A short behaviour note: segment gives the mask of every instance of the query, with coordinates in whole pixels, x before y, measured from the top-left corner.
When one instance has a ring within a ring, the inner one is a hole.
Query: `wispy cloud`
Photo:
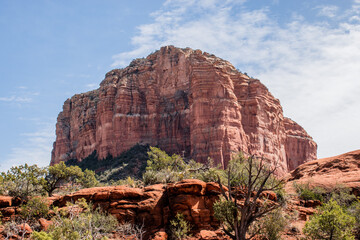
[[[92,90],[98,87],[99,85],[96,83],[91,83],[86,85],[87,90]]]
[[[24,86],[18,86],[14,91],[10,91],[9,94],[11,96],[0,96],[0,102],[7,103],[15,103],[20,105],[24,103],[28,103],[33,102],[35,96],[39,96],[40,94],[39,92],[35,91],[28,90],[28,87]]]
[[[51,157],[52,143],[55,138],[55,128],[53,123],[49,123],[39,122],[39,128],[37,132],[23,133],[22,136],[23,140],[19,144],[18,146],[12,148],[9,155],[4,159],[0,163],[0,167],[1,171],[5,171],[9,169],[13,166],[21,165],[22,164],[27,163],[31,165],[36,164],[39,166],[47,166],[50,162]]]
[[[327,5],[323,6],[319,6],[315,8],[319,10],[318,14],[319,16],[323,16],[331,18],[336,16],[337,15],[338,7],[334,5]]]
[[[360,24],[357,20],[360,2],[357,0],[347,12],[340,13],[336,6],[328,6],[320,8],[318,13],[330,17],[342,14],[340,20],[336,25],[325,22],[312,22],[299,13],[294,13],[294,17],[284,24],[280,24],[273,18],[268,8],[247,9],[245,4],[235,1],[214,1],[174,0],[166,2],[160,10],[152,14],[153,23],[138,26],[139,33],[132,38],[133,50],[115,55],[113,66],[126,66],[132,58],[143,57],[162,46],[171,44],[180,47],[198,48],[215,54],[230,61],[241,70],[261,79],[275,96],[281,100],[286,115],[302,124],[319,144],[319,157],[333,155],[359,148],[358,143],[360,111],[358,111],[360,86],[359,78],[360,74]]]
[[[88,74],[77,74],[69,73],[71,74],[66,74],[65,77],[72,78],[89,78],[92,76]]]
[[[29,97],[12,96],[8,97],[0,97],[0,101],[5,102],[9,102],[24,103],[28,103],[32,101],[33,99]]]

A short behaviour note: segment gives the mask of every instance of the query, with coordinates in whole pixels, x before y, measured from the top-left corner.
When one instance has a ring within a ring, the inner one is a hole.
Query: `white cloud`
[[[66,74],[65,77],[70,78],[90,78],[91,76],[92,75],[86,74],[77,74],[79,73],[75,74],[71,73],[70,74]]]
[[[335,17],[337,15],[338,7],[334,5],[328,5],[324,6],[320,6],[316,7],[319,11],[318,14],[319,16],[323,16],[331,18]]]
[[[9,102],[24,103],[28,103],[32,101],[32,98],[28,97],[12,96],[10,97],[0,97],[0,101],[5,102]]]
[[[38,131],[29,133],[23,133],[22,135],[23,139],[17,147],[13,147],[10,152],[6,159],[0,162],[0,167],[1,171],[5,171],[9,169],[13,166],[21,165],[27,162],[29,165],[36,164],[39,166],[45,166],[49,165],[51,158],[52,143],[55,138],[55,128],[52,122],[51,123],[37,122],[40,128]]]
[[[17,104],[20,106],[24,103],[28,103],[33,102],[34,98],[34,96],[39,96],[40,94],[39,92],[35,92],[27,90],[29,88],[25,86],[19,86],[14,90],[9,92],[9,96],[0,97],[0,102],[2,102],[10,104],[16,103]]]
[[[360,100],[358,96],[360,92],[360,44],[360,24],[356,21],[358,5],[354,5],[346,12],[347,18],[342,17],[336,26],[325,22],[310,22],[298,13],[294,13],[293,18],[286,23],[281,25],[272,18],[268,8],[252,10],[246,9],[234,1],[228,1],[224,3],[217,1],[200,2],[188,0],[177,1],[173,0],[165,3],[162,9],[152,15],[154,19],[152,23],[139,26],[139,33],[131,39],[134,46],[133,50],[115,55],[113,66],[126,66],[132,58],[143,57],[162,46],[171,44],[180,47],[189,47],[213,53],[231,62],[242,71],[260,79],[281,102],[286,116],[290,117],[301,124],[314,138],[319,146],[318,153],[319,157],[329,156],[339,154],[359,148],[360,125],[358,125]],[[321,12],[333,17],[339,10],[334,6],[322,7]]]
[[[91,83],[86,85],[87,90],[93,90],[98,87],[98,84],[96,83]]]

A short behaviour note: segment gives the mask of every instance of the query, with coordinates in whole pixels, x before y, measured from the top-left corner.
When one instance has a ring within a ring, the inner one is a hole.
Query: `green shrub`
[[[183,159],[178,155],[174,154],[170,156],[164,151],[163,151],[158,148],[154,147],[150,147],[150,151],[148,153],[149,158],[147,164],[146,171],[143,176],[143,181],[145,185],[160,183],[167,183],[180,181],[184,178],[187,166]]]
[[[97,180],[95,172],[91,170],[87,169],[82,173],[84,173],[82,177],[79,182],[82,186],[82,187],[86,188],[97,187],[99,185],[99,181]]]
[[[129,176],[125,179],[119,180],[111,184],[112,185],[123,185],[134,188],[140,187],[144,184],[142,182],[133,178]]]
[[[86,203],[85,199],[80,199],[74,204],[67,204],[67,212],[63,213],[57,212],[55,217],[52,219],[53,223],[48,230],[47,234],[36,233],[32,234],[39,239],[48,239],[59,240],[66,239],[70,240],[91,239],[103,239],[109,234],[116,229],[118,224],[116,218],[111,215],[103,213],[100,209],[92,210],[92,205]],[[84,211],[78,211],[79,206]]]
[[[145,185],[160,183],[168,183],[180,181],[184,179],[198,179],[207,182],[213,182],[217,181],[219,176],[222,180],[226,179],[226,175],[224,171],[218,167],[214,167],[212,161],[210,158],[206,164],[199,163],[192,160],[185,162],[183,158],[178,155],[174,154],[170,156],[165,152],[159,149],[154,147],[150,147],[150,151],[148,152],[149,158],[147,164],[146,171],[143,175],[143,181]]]
[[[280,233],[281,235],[281,233],[284,229],[286,225],[286,220],[281,210],[279,209],[275,211],[270,213],[263,218],[260,225],[261,227],[261,234],[266,237],[267,240],[277,240],[281,239]]]
[[[327,202],[331,199],[335,200],[339,205],[346,208],[352,205],[352,203],[356,202],[357,200],[356,196],[351,193],[351,189],[345,186],[340,185],[336,185],[334,188],[325,195],[325,201]]]
[[[1,173],[0,175],[0,195],[4,195],[6,194],[6,190],[5,183],[6,185],[4,178],[4,177]]]
[[[191,230],[190,224],[185,220],[184,215],[180,214],[182,213],[177,213],[174,219],[170,221],[170,226],[171,236],[173,239],[177,239],[180,240],[185,238],[189,236],[190,228]]]
[[[49,206],[46,198],[40,197],[31,197],[33,198],[29,199],[27,203],[21,205],[21,215],[24,219],[28,220],[32,220],[40,218],[46,218],[48,214],[49,210]]]
[[[164,151],[163,151],[158,148],[154,147],[150,147],[150,151],[148,153],[148,158],[146,170],[159,171],[166,169],[175,172],[179,172],[184,171],[186,167],[186,164],[180,155],[174,154],[170,156]]]
[[[186,173],[186,178],[192,178],[201,180],[205,182],[217,182],[219,177],[222,182],[226,182],[226,174],[224,170],[222,169],[220,165],[216,166],[211,158],[208,158],[207,162],[204,164],[193,161],[195,160],[190,160],[188,164],[188,167]]]
[[[163,170],[156,171],[152,170],[148,170],[144,173],[143,178],[144,185],[150,185],[160,183],[171,183],[180,181],[184,179],[184,173],[178,172],[174,172],[168,169],[161,169]]]
[[[18,197],[22,199],[22,201],[26,201],[30,196],[39,195],[43,193],[42,182],[43,184],[45,173],[46,175],[46,170],[37,166],[38,165],[31,165],[26,164],[18,166],[12,167],[6,173],[4,172],[1,173],[1,179],[3,183],[3,193],[11,196]]]
[[[306,222],[305,227],[303,231],[306,235],[312,239],[347,240],[355,239],[352,231],[355,225],[355,218],[349,214],[345,211],[341,207],[335,200],[331,199],[330,201],[319,208],[319,213],[314,215],[310,220],[311,221]]]
[[[231,232],[234,230],[231,225],[232,224],[227,224],[234,222],[236,214],[237,208],[235,202],[228,200],[223,199],[215,202],[213,206],[214,212],[214,217],[224,224],[226,229]],[[240,220],[239,216],[237,220]]]
[[[34,240],[53,240],[53,237],[52,239],[51,234],[44,232],[43,231],[39,232],[34,231],[31,236],[31,239]]]
[[[355,200],[348,208],[348,213],[355,218],[355,229],[354,227],[355,236],[358,238],[356,239],[360,239],[360,202],[359,200]]]
[[[322,202],[324,201],[324,197],[323,196],[326,192],[325,190],[319,187],[315,187],[311,188],[309,183],[305,184],[300,184],[294,183],[294,186],[298,195],[300,199],[307,200],[318,200]]]

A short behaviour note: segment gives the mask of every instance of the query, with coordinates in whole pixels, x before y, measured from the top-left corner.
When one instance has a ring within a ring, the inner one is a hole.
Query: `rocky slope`
[[[263,156],[274,162],[279,161],[279,173],[283,174],[306,161],[316,159],[316,144],[303,128],[290,119],[284,117],[280,103],[259,80],[250,78],[236,70],[230,63],[215,56],[198,50],[176,48],[172,46],[166,46],[145,58],[134,60],[127,68],[111,70],[100,84],[99,89],[82,94],[78,94],[65,101],[63,111],[59,114],[56,126],[56,141],[53,148],[51,164],[75,158],[81,160],[96,150],[100,159],[109,155],[117,156],[137,143],[145,143],[158,146],[167,152],[180,154],[204,162],[208,157],[225,166],[234,152],[242,151],[246,153]]]
[[[291,186],[294,182],[301,183],[308,183],[312,186],[318,186],[327,189],[331,189],[337,185],[341,185],[346,186],[351,188],[356,195],[360,196],[360,149],[355,151],[349,152],[338,156],[320,159],[308,162],[303,164],[294,170],[286,177],[288,182],[286,187],[291,188]]]

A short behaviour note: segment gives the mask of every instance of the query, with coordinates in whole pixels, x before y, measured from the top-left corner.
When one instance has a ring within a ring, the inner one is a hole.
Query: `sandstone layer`
[[[316,160],[305,163],[298,167],[286,176],[288,182],[287,184],[288,192],[294,182],[302,184],[306,183],[312,186],[317,186],[322,187],[327,189],[331,189],[337,186],[346,186],[352,189],[354,194],[360,196],[360,150],[349,152],[344,154],[333,157],[325,158]]]
[[[279,173],[283,174],[302,163],[316,158],[317,145],[301,126],[284,116],[280,103],[258,79],[253,79],[238,71],[228,62],[208,53],[188,48],[183,49],[167,46],[145,58],[134,60],[127,68],[111,70],[96,90],[76,95],[64,102],[63,111],[59,114],[56,126],[56,139],[53,150],[51,164],[72,159],[82,160],[96,150],[100,160],[108,155],[117,156],[137,143],[142,143],[157,146],[170,153],[177,153],[199,161],[205,161],[209,156],[216,162],[225,166],[233,154],[239,151],[264,157],[279,164]]]

